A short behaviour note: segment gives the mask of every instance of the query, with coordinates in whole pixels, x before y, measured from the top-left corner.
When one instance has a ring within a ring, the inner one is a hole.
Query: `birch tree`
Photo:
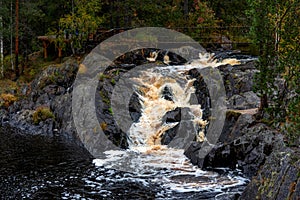
[[[97,0],[72,0],[72,8],[71,12],[60,18],[59,23],[59,29],[51,33],[57,35],[56,44],[57,48],[65,48],[65,40],[70,40],[74,52],[74,48],[84,49],[83,44],[88,40],[89,34],[93,34],[97,29],[100,25],[104,19],[99,15],[101,8],[101,3]]]

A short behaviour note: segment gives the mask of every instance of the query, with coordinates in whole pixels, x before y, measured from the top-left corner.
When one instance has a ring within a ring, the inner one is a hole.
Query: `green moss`
[[[103,73],[100,73],[99,76],[99,81],[104,81],[106,79],[112,78],[108,75]]]
[[[114,73],[117,77],[119,75],[120,71],[118,68],[115,72],[114,70]]]
[[[101,99],[102,97],[102,101],[106,104],[109,105],[110,103],[110,99],[106,96],[108,95],[104,95],[106,94],[102,91],[99,92]]]
[[[113,111],[111,107],[108,109],[109,113],[113,115]]]
[[[51,112],[50,108],[42,106],[40,108],[39,106],[33,114],[33,120],[34,124],[38,124],[42,121],[44,121],[50,118],[55,119],[55,117],[53,113]]]
[[[111,84],[114,85],[116,84],[115,78],[114,80],[112,77],[111,82]]]

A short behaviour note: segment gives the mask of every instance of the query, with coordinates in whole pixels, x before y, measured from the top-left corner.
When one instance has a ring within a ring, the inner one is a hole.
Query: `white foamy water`
[[[221,175],[215,172],[208,171],[204,171],[193,165],[184,155],[184,149],[176,148],[171,148],[165,145],[161,145],[161,138],[166,132],[181,122],[166,123],[162,120],[166,113],[177,108],[188,108],[189,119],[192,123],[195,131],[194,136],[198,141],[206,140],[203,129],[210,123],[202,119],[202,112],[201,105],[190,102],[191,95],[195,92],[195,88],[193,87],[194,79],[189,79],[186,74],[189,70],[196,68],[215,67],[226,64],[236,65],[240,63],[235,59],[227,59],[220,62],[214,61],[210,54],[201,54],[199,60],[194,61],[189,64],[180,66],[168,66],[152,68],[133,80],[136,82],[136,93],[138,94],[142,108],[142,114],[138,122],[132,124],[129,131],[130,143],[128,150],[109,151],[105,151],[106,159],[95,159],[93,163],[97,166],[124,171],[132,173],[135,180],[143,181],[142,177],[151,177],[151,181],[160,185],[167,190],[178,192],[192,192],[211,191],[221,193],[224,189],[245,185],[248,180],[241,176],[228,173]],[[163,93],[166,89],[169,93],[170,99],[165,99]]]

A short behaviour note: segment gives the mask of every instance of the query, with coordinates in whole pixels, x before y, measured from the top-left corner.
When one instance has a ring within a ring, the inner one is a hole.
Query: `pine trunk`
[[[18,79],[19,75],[19,70],[18,66],[19,62],[18,58],[19,50],[19,40],[18,36],[19,24],[19,0],[16,0],[16,11],[15,9],[16,15],[16,25],[15,30],[16,28],[15,33],[15,71],[16,79]]]

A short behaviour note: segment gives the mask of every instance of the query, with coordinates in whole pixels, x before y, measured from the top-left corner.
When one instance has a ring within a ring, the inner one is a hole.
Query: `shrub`
[[[1,94],[0,97],[0,107],[5,106],[3,107],[7,108],[14,103],[17,99],[17,97],[13,96],[15,95],[9,94],[3,93],[5,94]]]
[[[53,113],[51,112],[50,108],[42,106],[40,108],[39,106],[33,114],[33,120],[34,124],[38,124],[42,121],[44,121],[50,118],[54,119],[55,117]]]

